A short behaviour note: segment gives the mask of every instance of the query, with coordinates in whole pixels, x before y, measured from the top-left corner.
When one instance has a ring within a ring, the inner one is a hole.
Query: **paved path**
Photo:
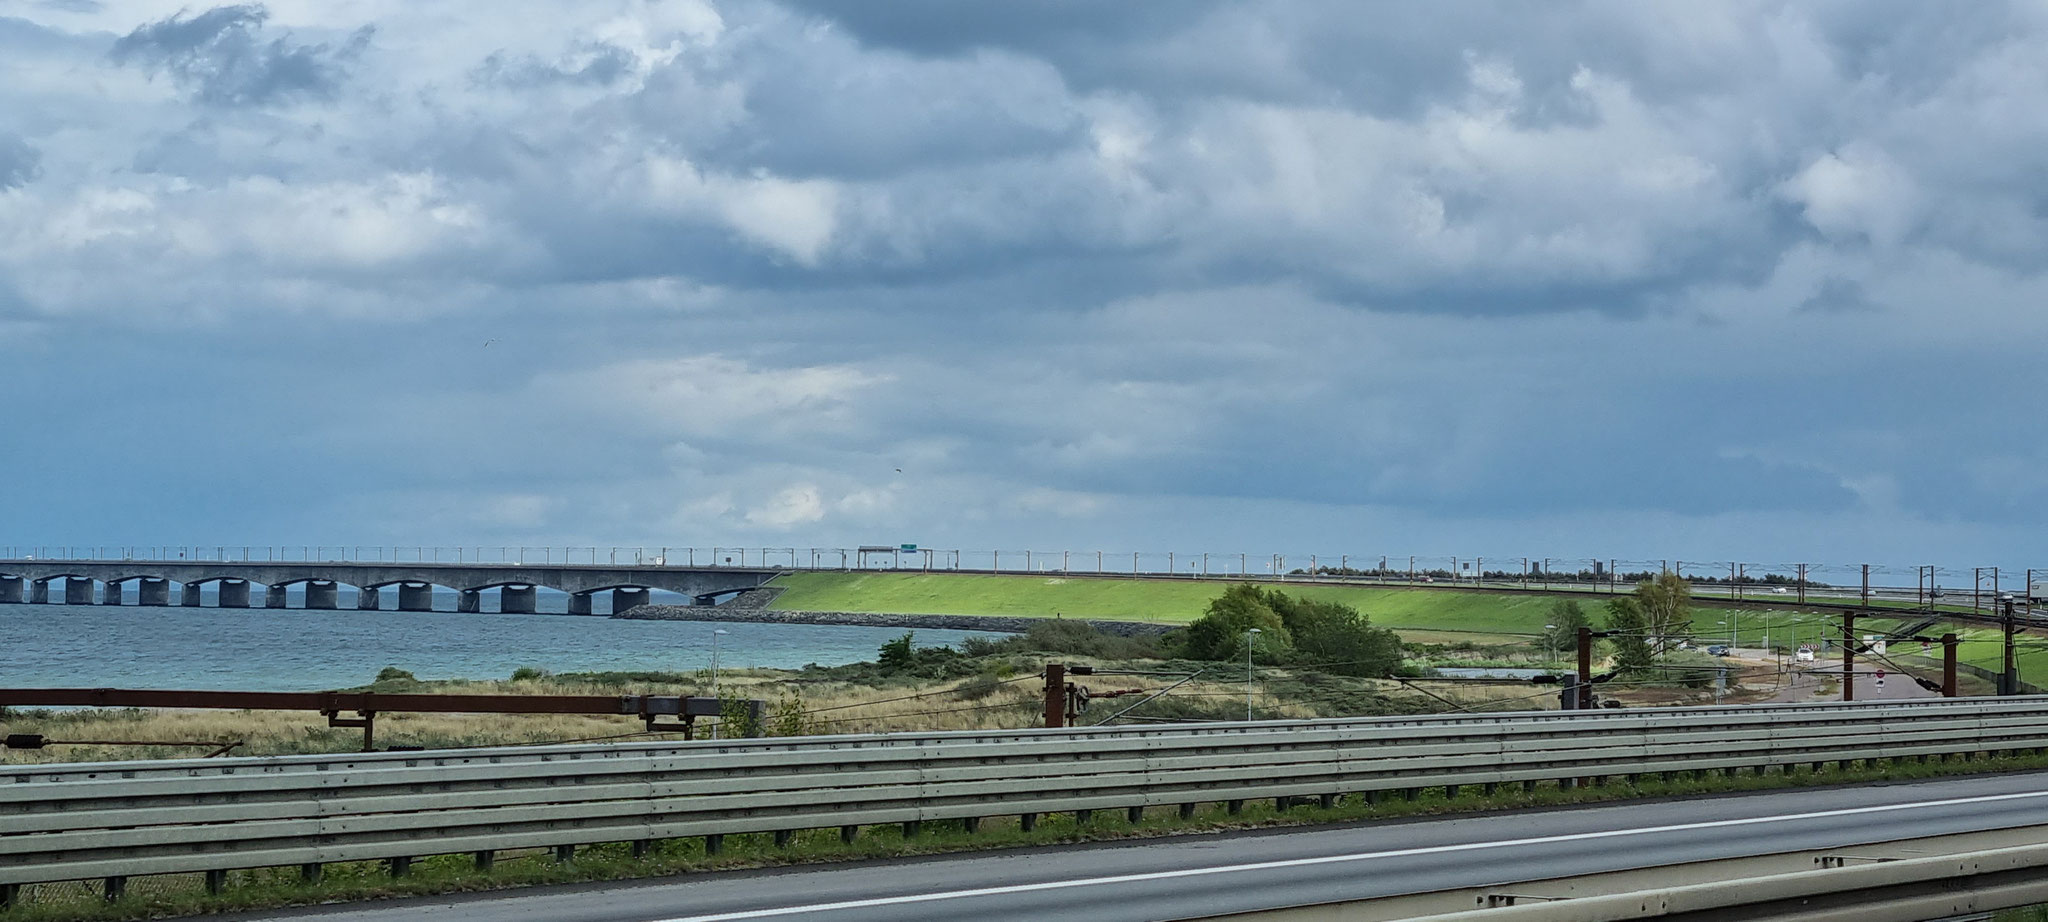
[[[1071,922],[1139,922],[1352,898],[1464,887],[1798,849],[1839,847],[1900,838],[2048,823],[2048,774],[2027,773],[1884,785],[1792,790],[1746,795],[1373,823],[1348,827],[1179,837],[1159,840],[750,872],[707,873],[680,880],[562,887],[240,916],[350,922],[519,922],[735,922],[757,918],[881,922],[1047,918]]]

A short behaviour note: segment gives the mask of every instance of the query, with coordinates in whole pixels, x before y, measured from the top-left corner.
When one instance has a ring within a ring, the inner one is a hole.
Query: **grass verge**
[[[1178,624],[1198,619],[1230,583],[1223,579],[1192,580],[1072,578],[1059,576],[881,572],[801,572],[778,577],[775,584],[785,590],[774,600],[775,609],[880,613],[927,613],[1112,619]],[[1560,594],[1529,593],[1287,583],[1283,588],[1290,596],[1348,604],[1368,616],[1375,625],[1394,628],[1405,635],[1423,634],[1515,636],[1541,633]],[[1732,617],[1727,608],[1695,608],[1695,622],[1709,626]],[[1597,623],[1603,616],[1601,599],[1578,599]],[[1767,623],[1757,611],[1741,611],[1734,616],[1761,627]],[[1793,615],[1788,612],[1778,619],[1789,623]]]
[[[793,831],[783,845],[770,833],[725,836],[721,851],[711,854],[702,838],[659,841],[647,855],[635,857],[625,843],[582,847],[569,862],[557,862],[548,850],[501,854],[489,872],[477,869],[469,855],[428,857],[413,862],[406,877],[392,878],[383,862],[330,863],[317,883],[300,882],[297,869],[263,869],[232,872],[221,894],[207,894],[200,874],[161,875],[133,880],[122,898],[104,901],[95,881],[25,886],[18,905],[0,914],[8,922],[74,922],[139,919],[501,889],[548,884],[654,878],[690,873],[1142,838],[1231,830],[1356,822],[1414,816],[1611,802],[1639,798],[1676,797],[2048,768],[2048,753],[2035,751],[1950,761],[1882,760],[1769,773],[1682,772],[1573,787],[1546,782],[1531,790],[1505,785],[1492,792],[1470,785],[1454,793],[1440,787],[1409,792],[1383,792],[1371,802],[1359,795],[1345,796],[1325,808],[1312,800],[1283,809],[1271,800],[1244,803],[1235,812],[1226,804],[1204,804],[1188,819],[1160,807],[1132,822],[1122,811],[1099,811],[1084,822],[1071,813],[1045,816],[1029,831],[1013,816],[987,818],[971,833],[961,821],[931,822],[913,833],[896,826],[865,827],[853,843],[842,842],[837,829]]]

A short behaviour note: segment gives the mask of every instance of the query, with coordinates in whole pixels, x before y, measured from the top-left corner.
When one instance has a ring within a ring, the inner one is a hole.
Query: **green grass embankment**
[[[1229,584],[1228,580],[1119,579],[1025,575],[877,572],[808,572],[783,575],[774,584],[785,589],[772,605],[779,610],[1063,617],[1174,623],[1193,621]],[[1559,595],[1289,583],[1274,584],[1292,596],[1346,603],[1368,616],[1374,624],[1395,628],[1412,640],[1435,631],[1447,640],[1459,635],[1512,635],[1541,633]],[[1743,612],[1745,633],[1770,621],[1789,624],[1795,614]],[[1695,609],[1695,620],[1704,634],[1731,614],[1723,608]],[[1578,599],[1596,624],[1604,620],[1603,599]]]

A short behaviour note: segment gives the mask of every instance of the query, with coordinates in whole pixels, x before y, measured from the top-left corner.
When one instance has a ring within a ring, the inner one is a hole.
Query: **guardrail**
[[[1930,919],[1989,919],[1987,911],[2048,902],[2048,826],[2017,827],[1785,851],[1716,858],[1467,887],[1176,918],[1176,922],[1574,922],[1661,919],[1671,922],[1770,922],[1814,922],[1822,918],[1863,922],[1919,922]]]
[[[1556,782],[1567,785],[1627,774],[1817,768],[1828,762],[1939,757],[2048,747],[2048,697],[1860,705],[1833,704],[1281,722],[1163,727],[830,736],[756,740],[29,766],[0,769],[0,895],[11,899],[21,884],[104,878],[113,894],[133,875],[203,872],[216,888],[230,869],[299,865],[311,877],[327,862],[387,860],[398,874],[417,856],[474,852],[483,865],[500,849],[552,847],[564,858],[580,845],[630,841],[641,852],[654,840],[702,836],[714,852],[725,835],[836,827],[850,840],[862,826],[956,820],[973,827],[984,817],[1016,814],[1029,827],[1041,814],[1176,806],[1187,814],[1200,802],[1381,796],[1390,792]]]

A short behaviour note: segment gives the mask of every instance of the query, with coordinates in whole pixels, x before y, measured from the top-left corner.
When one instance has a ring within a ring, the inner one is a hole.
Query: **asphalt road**
[[[1474,886],[1788,850],[1835,847],[1930,835],[2048,823],[2048,773],[2026,773],[1897,784],[1798,790],[1708,798],[1373,823],[1348,827],[1177,837],[1168,839],[760,871],[711,873],[649,882],[559,887],[220,917],[354,922],[527,920],[551,922],[715,922],[762,919],[898,922],[921,920],[1057,918],[1067,922],[1142,922],[1334,900]]]

